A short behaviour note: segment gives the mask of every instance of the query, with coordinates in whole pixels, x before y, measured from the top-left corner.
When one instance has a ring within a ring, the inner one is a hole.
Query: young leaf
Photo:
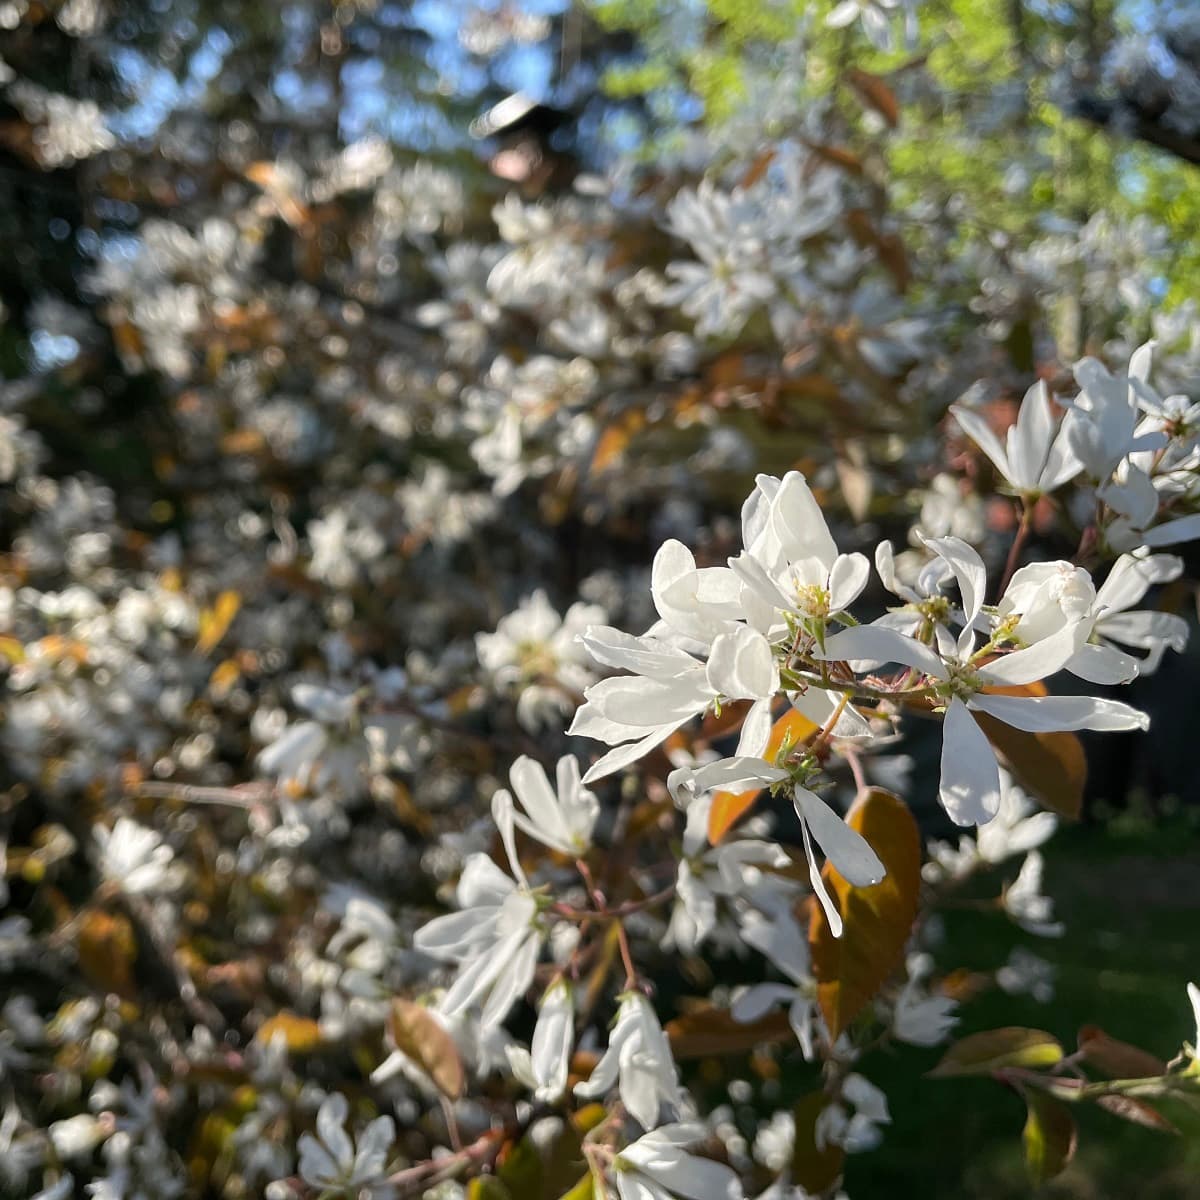
[[[756,1021],[743,1023],[736,1022],[728,1010],[707,1006],[671,1020],[665,1027],[674,1056],[678,1059],[698,1058],[745,1053],[762,1044],[784,1042],[795,1038],[785,1012],[775,1011]]]
[[[309,1054],[318,1049],[322,1043],[323,1037],[318,1021],[284,1010],[265,1021],[258,1029],[255,1037],[265,1045],[269,1045],[277,1036],[282,1036],[288,1052],[296,1054]]]
[[[389,1026],[395,1046],[420,1066],[444,1095],[451,1100],[457,1100],[462,1096],[465,1084],[465,1072],[457,1047],[452,1038],[425,1007],[412,1001],[397,998],[393,1000]]]
[[[952,1044],[936,1067],[929,1073],[931,1077],[940,1077],[986,1075],[1005,1067],[1035,1068],[1054,1065],[1062,1059],[1063,1051],[1058,1041],[1049,1034],[1039,1030],[1013,1026],[970,1035]]]
[[[847,81],[867,106],[872,108],[881,115],[890,127],[895,128],[899,122],[900,108],[895,95],[887,83],[881,77],[858,68],[851,68],[847,73]]]
[[[867,887],[853,887],[827,862],[823,875],[843,917],[844,929],[841,938],[834,938],[821,906],[813,904],[809,934],[814,974],[818,981],[818,1001],[832,1036],[837,1037],[875,996],[881,986],[901,962],[917,909],[920,883],[921,840],[917,824],[901,798],[878,788],[859,794],[847,816],[847,823],[863,836],[883,861],[887,873],[880,883]]]
[[[1180,1134],[1179,1128],[1149,1104],[1137,1098],[1117,1094],[1101,1095],[1095,1100],[1098,1106],[1108,1112],[1128,1122],[1159,1131],[1176,1135]]]
[[[1039,1184],[1054,1178],[1067,1166],[1074,1154],[1077,1140],[1077,1132],[1074,1120],[1068,1108],[1061,1102],[1040,1091],[1030,1090],[1025,1095],[1028,1111],[1023,1133],[1023,1141],[1026,1165],[1032,1180]]]
[[[1167,1068],[1164,1062],[1149,1052],[1110,1036],[1098,1026],[1088,1025],[1081,1028],[1078,1035],[1078,1047],[1087,1063],[1109,1079],[1126,1079],[1156,1077],[1166,1073]]]

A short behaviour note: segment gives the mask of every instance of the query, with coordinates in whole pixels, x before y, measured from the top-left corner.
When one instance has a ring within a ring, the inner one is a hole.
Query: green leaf
[[[511,1149],[498,1167],[497,1174],[510,1194],[523,1200],[542,1196],[545,1172],[542,1157],[530,1137],[526,1135]]]
[[[1020,1027],[1005,1027],[968,1036],[951,1045],[939,1063],[928,1075],[938,1078],[985,1075],[1006,1067],[1034,1068],[1052,1066],[1063,1059],[1062,1047],[1052,1035],[1039,1030]]]
[[[589,1173],[583,1177],[567,1192],[561,1196],[559,1200],[593,1200],[595,1193],[594,1177]]]
[[[1067,1106],[1042,1092],[1034,1090],[1025,1094],[1028,1112],[1023,1134],[1025,1160],[1031,1179],[1038,1184],[1046,1182],[1061,1173],[1074,1155],[1077,1139],[1076,1124]]]
[[[508,1187],[496,1177],[491,1175],[477,1177],[471,1180],[466,1190],[466,1200],[513,1200],[513,1196]]]

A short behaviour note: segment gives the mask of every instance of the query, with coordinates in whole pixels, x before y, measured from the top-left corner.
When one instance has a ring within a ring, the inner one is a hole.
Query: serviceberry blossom
[[[322,1103],[317,1115],[316,1135],[302,1134],[298,1144],[300,1153],[299,1172],[305,1181],[325,1193],[353,1200],[363,1196],[376,1200],[387,1200],[395,1191],[385,1180],[386,1166],[395,1137],[395,1124],[391,1116],[381,1116],[370,1122],[357,1139],[352,1139],[345,1127],[349,1111],[346,1096],[332,1092]]]
[[[476,634],[475,644],[480,663],[498,690],[516,694],[518,721],[532,733],[562,721],[575,707],[578,695],[597,679],[578,636],[589,626],[602,622],[606,616],[601,606],[579,602],[571,605],[561,617],[550,603],[544,590],[539,590],[521,601],[517,608],[501,619],[494,632]]]
[[[98,865],[103,879],[131,895],[150,894],[160,890],[171,882],[174,853],[157,832],[127,817],[119,817],[111,830],[99,824],[92,829],[98,852]]]
[[[959,404],[952,405],[950,410],[961,427],[988,457],[1007,484],[1019,495],[1033,497],[1055,491],[1079,474],[1083,466],[1072,445],[1069,430],[1054,414],[1048,389],[1040,380],[1026,392],[1016,420],[1002,445],[983,414]]]
[[[572,756],[565,756],[558,761],[556,772],[556,788],[552,788],[544,768],[528,756],[520,756],[509,770],[513,793],[501,792],[497,801],[506,811],[511,809],[513,825],[544,845],[563,854],[577,857],[591,846],[592,833],[600,810],[598,799],[581,784],[578,761]],[[522,810],[518,812],[513,803],[513,795]]]
[[[594,1100],[606,1094],[615,1086],[624,1106],[646,1131],[658,1126],[663,1106],[678,1111],[682,1099],[677,1070],[669,1043],[651,1003],[643,994],[630,992],[624,995],[605,1052],[586,1081],[576,1084],[575,1095]]]
[[[468,859],[456,892],[460,911],[431,920],[414,934],[414,947],[435,958],[458,964],[457,976],[438,1007],[447,1016],[453,1016],[474,1005],[481,1004],[481,1023],[485,1028],[498,1026],[518,998],[529,988],[544,939],[537,901],[529,890],[512,851],[512,867],[521,882],[517,884],[484,854],[474,854]]]
[[[934,703],[944,710],[942,766],[939,800],[952,820],[961,825],[982,824],[994,817],[1000,805],[1000,768],[988,739],[972,714],[981,713],[1028,732],[1087,729],[1113,731],[1148,727],[1148,717],[1122,702],[1089,697],[1003,695],[987,690],[1035,683],[1066,667],[1091,635],[1090,605],[1082,607],[1058,579],[1032,610],[1043,619],[1022,624],[1011,595],[1012,616],[998,618],[987,646],[976,648],[976,624],[982,612],[986,572],[978,553],[957,538],[930,539],[930,547],[947,561],[960,588],[964,623],[952,655],[943,655],[925,643],[879,624],[849,628],[829,638],[821,654],[826,660],[896,662],[923,678]],[[988,660],[997,646],[1021,647]]]
[[[746,1023],[754,1022],[776,1007],[787,1005],[789,1022],[806,1060],[814,1056],[814,1035],[821,1025],[816,999],[817,986],[812,974],[807,938],[792,914],[785,910],[768,918],[756,913],[748,913],[741,928],[745,942],[762,953],[791,983],[764,982],[745,989],[733,1004],[731,1012],[735,1021]]]
[[[688,1153],[686,1147],[705,1139],[707,1132],[702,1125],[680,1123],[662,1126],[646,1134],[620,1151],[613,1163],[612,1172],[616,1196],[621,1200],[740,1200],[744,1195],[739,1179],[729,1167]]]
[[[569,983],[561,979],[551,985],[543,996],[530,1048],[514,1045],[506,1047],[508,1062],[515,1078],[533,1092],[535,1099],[542,1103],[553,1104],[561,1098],[567,1087],[570,1054],[573,1045],[575,1008],[573,990]]]

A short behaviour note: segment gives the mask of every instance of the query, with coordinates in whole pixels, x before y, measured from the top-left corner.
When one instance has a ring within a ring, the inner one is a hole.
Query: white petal
[[[1109,646],[1087,643],[1081,647],[1065,666],[1067,670],[1078,677],[1090,682],[1102,685],[1114,685],[1127,683],[1138,674],[1139,666],[1136,659]]]
[[[513,875],[524,889],[528,889],[528,881],[522,869],[517,852],[515,841],[513,803],[511,794],[506,790],[501,789],[494,794],[491,807],[492,817],[498,828]]]
[[[1044,382],[1040,380],[1029,388],[1022,402],[1015,425],[1010,430],[1007,441],[1008,458],[1013,474],[1011,480],[1020,490],[1031,490],[1039,486],[1043,469],[1055,434],[1055,421],[1051,409],[1048,391]]]
[[[1186,646],[1189,632],[1187,623],[1183,618],[1173,614],[1149,610],[1141,610],[1133,612],[1122,612],[1102,617],[1098,625],[1098,630],[1102,635],[1127,645],[1149,650],[1166,645],[1180,653]]]
[[[978,694],[970,702],[971,708],[988,713],[1015,728],[1030,732],[1047,732],[1080,730],[1119,731],[1149,728],[1149,716],[1119,701],[1085,697],[1064,696],[1024,697]]]
[[[569,832],[565,825],[557,796],[551,785],[544,768],[532,758],[522,755],[513,764],[510,770],[510,780],[517,799],[534,825],[561,842],[569,838]]]
[[[713,643],[707,666],[707,679],[713,691],[731,699],[769,699],[779,688],[779,676],[770,644],[761,633],[744,625],[740,625],[717,637]]]
[[[1096,602],[1099,610],[1112,614],[1129,609],[1143,598],[1151,585],[1176,579],[1183,571],[1183,559],[1173,555],[1155,555],[1143,556],[1124,554],[1116,561],[1104,583],[1098,590]]]
[[[838,556],[830,571],[829,579],[830,609],[835,613],[846,610],[860,595],[868,582],[870,571],[870,564],[864,555],[857,553]]]
[[[731,1016],[737,1023],[754,1023],[779,1006],[792,1003],[795,993],[795,988],[779,983],[768,982],[751,986],[741,993],[731,1008]]]
[[[943,679],[948,677],[947,669],[940,658],[928,647],[891,629],[875,625],[861,625],[843,631],[826,640],[824,652],[819,656],[828,660],[866,660],[898,663],[912,667],[936,678]]]
[[[826,858],[852,886],[864,887],[876,884],[884,878],[887,870],[868,842],[828,805],[813,793],[797,786],[794,797],[797,811],[810,827],[813,836]]]
[[[638,741],[618,746],[604,755],[591,766],[583,777],[583,783],[589,784],[610,775],[641,758],[666,739],[685,722],[677,721],[650,731],[647,736]]]
[[[354,1146],[344,1127],[348,1112],[348,1104],[345,1096],[340,1093],[333,1093],[323,1102],[318,1111],[316,1126],[319,1138],[337,1162],[340,1168],[347,1169],[354,1164]]]
[[[843,930],[843,924],[841,916],[824,882],[813,850],[812,839],[807,822],[801,819],[801,829],[804,849],[809,869],[810,884],[827,918],[833,938],[841,938]]]
[[[1001,798],[999,768],[995,755],[986,737],[961,700],[955,698],[949,703],[944,722],[939,799],[946,812],[956,824],[966,826],[984,824],[997,814]]]
[[[986,590],[986,568],[977,551],[966,542],[956,537],[930,538],[921,537],[924,544],[941,557],[950,565],[959,587],[967,626],[972,626],[981,608]]]
[[[1144,545],[1152,548],[1178,544],[1200,538],[1200,513],[1171,520],[1156,527],[1143,535],[1142,541]]]
[[[1015,482],[1011,477],[1007,453],[985,418],[977,412],[959,405],[951,405],[950,411],[962,429],[978,446],[986,454],[1002,477],[1010,482]]]
[[[979,669],[978,675],[989,684],[1004,686],[1015,686],[1031,683],[1048,677],[1063,669],[1085,642],[1090,631],[1091,621],[1084,621],[1069,625],[1025,648],[1006,655]]]
[[[770,698],[753,703],[746,715],[743,722],[735,755],[739,757],[761,757],[766,750],[773,724]]]

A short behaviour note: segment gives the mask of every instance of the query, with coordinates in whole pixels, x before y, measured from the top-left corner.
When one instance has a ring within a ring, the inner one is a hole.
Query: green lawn
[[[1049,1030],[1071,1050],[1080,1025],[1097,1024],[1110,1034],[1168,1058],[1196,1035],[1184,985],[1200,977],[1200,831],[1196,814],[1166,813],[1151,821],[1135,812],[1123,814],[1102,826],[1066,828],[1047,846],[1047,887],[1067,925],[1067,936],[1057,940],[1031,938],[999,918],[964,912],[946,914],[947,943],[938,956],[942,964],[985,969],[1005,960],[1011,946],[1023,945],[1058,966],[1056,997],[1049,1005],[993,990],[964,1007],[961,1034],[1015,1023]],[[846,1183],[852,1200],[914,1195],[1001,1199],[1035,1194],[1097,1200],[1200,1199],[1200,1114],[1170,1110],[1185,1136],[1176,1137],[1137,1127],[1090,1107],[1079,1112],[1080,1140],[1076,1162],[1052,1184],[1037,1192],[1026,1179],[1019,1145],[1025,1109],[1019,1097],[988,1079],[930,1080],[922,1077],[942,1051],[901,1047],[876,1053],[862,1063],[864,1072],[887,1090],[894,1120],[879,1151],[850,1160]]]

